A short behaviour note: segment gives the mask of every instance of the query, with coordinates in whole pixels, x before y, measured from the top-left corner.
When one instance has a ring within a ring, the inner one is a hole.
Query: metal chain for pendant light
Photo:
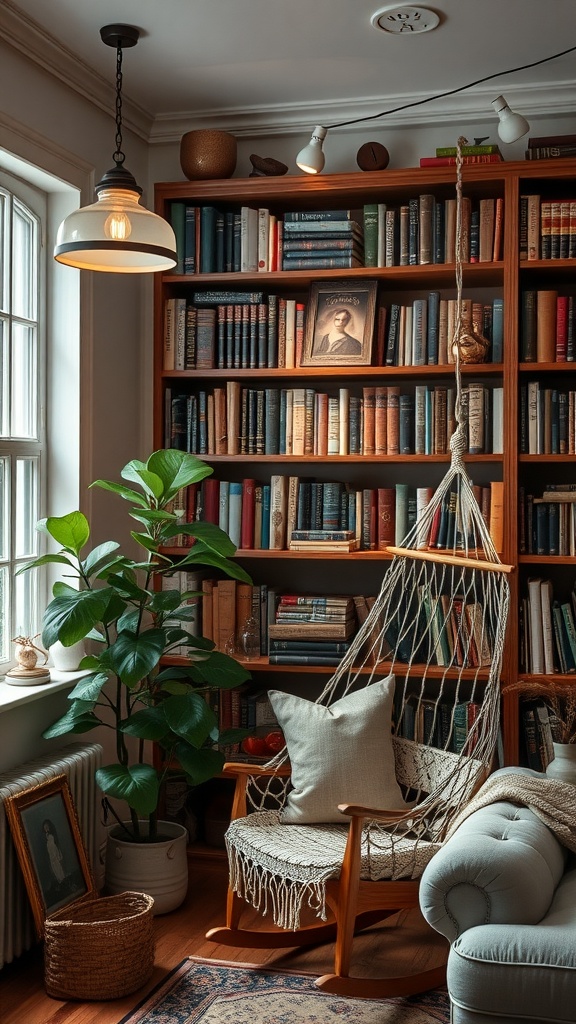
[[[125,155],[122,150],[122,144],[123,140],[122,133],[122,47],[119,43],[117,47],[116,82],[116,140],[116,150],[112,156],[117,166],[122,166],[125,159]]]

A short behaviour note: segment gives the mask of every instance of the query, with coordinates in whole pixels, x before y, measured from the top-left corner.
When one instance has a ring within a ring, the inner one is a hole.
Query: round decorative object
[[[154,915],[164,914],[179,907],[186,896],[188,884],[188,867],[187,854],[188,832],[182,825],[174,822],[158,821],[159,840],[152,842],[133,842],[123,838],[125,834],[120,825],[115,825],[108,831],[105,866],[105,887],[108,894],[119,894],[128,889],[146,894],[154,898]],[[141,835],[146,835],[148,822],[140,821]]]
[[[269,157],[261,157],[255,154],[251,154],[249,158],[253,169],[250,174],[249,177],[266,176],[280,176],[286,174],[288,170],[288,166],[279,161]]]
[[[547,766],[545,770],[546,777],[553,778],[576,786],[576,743],[570,743],[564,744],[553,742],[554,758]]]
[[[483,363],[487,357],[489,346],[489,342],[483,335],[479,333],[470,325],[463,325],[457,342],[459,350],[460,360],[463,364],[476,364]]]
[[[229,133],[219,130],[201,129],[188,132],[182,138],[180,148],[180,161],[183,173],[190,180],[201,180],[227,178],[231,177],[235,170],[237,158],[237,142],[235,137]]]
[[[390,159],[388,151],[383,145],[377,142],[369,142],[362,145],[358,151],[356,157],[358,166],[364,171],[377,170],[382,170],[387,167]]]

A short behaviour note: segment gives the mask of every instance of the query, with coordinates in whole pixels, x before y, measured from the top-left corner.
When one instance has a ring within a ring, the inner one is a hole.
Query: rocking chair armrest
[[[354,817],[374,819],[382,821],[395,822],[400,821],[411,816],[408,808],[405,810],[393,810],[370,808],[359,805],[345,804],[338,804],[338,808],[341,813]]]
[[[269,767],[261,764],[254,764],[242,762],[226,762],[223,767],[223,773],[239,776],[245,775],[290,777],[291,773],[290,765],[285,764],[273,767]]]

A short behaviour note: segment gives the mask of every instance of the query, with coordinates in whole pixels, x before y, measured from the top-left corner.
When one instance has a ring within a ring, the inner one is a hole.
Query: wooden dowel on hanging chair
[[[422,549],[415,549],[393,546],[387,546],[385,550],[390,554],[437,563],[479,569],[488,571],[510,573],[514,570],[514,566],[507,564],[451,554],[441,551],[436,552]]]

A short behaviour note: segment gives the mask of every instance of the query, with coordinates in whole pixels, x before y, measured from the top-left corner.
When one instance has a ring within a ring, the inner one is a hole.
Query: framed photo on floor
[[[371,359],[375,317],[377,282],[369,280],[353,280],[333,282],[316,282],[311,285],[301,366],[339,366],[370,365]]]
[[[43,936],[45,919],[69,904],[96,897],[97,893],[82,838],[76,812],[66,775],[59,776],[9,797],[5,803],[7,817],[39,937]]]

